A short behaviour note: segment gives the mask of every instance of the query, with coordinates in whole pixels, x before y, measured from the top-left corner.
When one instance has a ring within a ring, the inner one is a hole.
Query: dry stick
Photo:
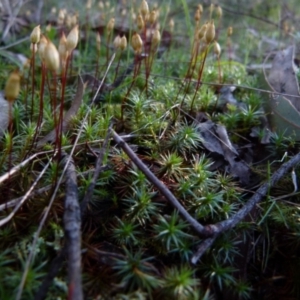
[[[44,300],[46,297],[49,289],[52,285],[52,283],[54,279],[57,275],[64,261],[66,252],[64,247],[52,261],[51,264],[49,272],[48,272],[38,290],[34,298],[34,300]]]
[[[286,172],[300,162],[300,153],[296,155],[289,161],[280,167],[273,175],[270,181],[261,186],[245,205],[230,219],[214,224],[203,226],[188,213],[185,209],[168,189],[165,185],[161,183],[149,169],[136,155],[127,144],[116,132],[112,130],[112,135],[115,140],[136,165],[146,176],[151,183],[156,186],[159,190],[180,213],[185,219],[196,231],[199,235],[208,237],[208,240],[203,242],[198,249],[197,253],[194,256],[192,262],[195,264],[207,248],[211,246],[217,235],[231,228],[232,228],[247,216],[258,202],[265,196],[270,187],[271,187],[286,174]]]
[[[6,173],[4,175],[0,176],[0,184],[4,181],[8,179],[14,174],[19,171],[24,167],[31,161],[37,157],[41,155],[43,155],[51,152],[53,151],[46,151],[42,152],[36,153],[27,159],[25,160],[21,163],[14,167]]]
[[[24,196],[23,196],[16,198],[9,201],[5,203],[0,205],[0,211],[7,210],[5,209],[10,208],[15,206],[22,200]],[[39,195],[43,193],[52,189],[53,187],[53,185],[51,184],[36,190],[29,195],[28,198],[31,198],[37,195]]]
[[[205,252],[213,243],[217,237],[219,235],[217,234],[213,236],[205,239],[199,246],[197,249],[196,253],[192,256],[191,261],[192,264],[196,264],[197,262]]]
[[[248,201],[235,215],[228,219],[215,224],[207,225],[204,228],[202,234],[208,236],[208,239],[201,243],[196,252],[193,256],[191,260],[192,263],[195,264],[209,247],[211,246],[213,242],[219,234],[232,228],[244,219],[251,211],[262,199],[267,193],[269,189],[273,186],[292,168],[300,162],[300,152],[280,167],[272,176],[269,182],[267,182],[260,187],[256,192]]]
[[[266,194],[270,188],[276,184],[290,169],[300,162],[300,153],[299,153],[293,157],[287,162],[280,167],[272,176],[269,182],[267,182],[260,187],[256,192],[238,212],[230,218],[215,224],[205,226],[204,234],[208,236],[212,236],[216,233],[220,233],[232,228],[247,216],[251,211],[257,203],[259,203]]]
[[[16,198],[9,201],[5,203],[0,205],[0,211],[2,211],[15,206],[22,200],[24,196],[23,196]],[[52,189],[53,189],[53,184],[49,184],[32,192],[29,196],[29,198],[31,198],[37,195],[43,194],[44,193]],[[90,176],[91,172],[92,174],[92,169],[91,169],[84,172],[81,172],[80,175],[85,177]],[[101,167],[100,172],[105,171],[109,169],[109,167],[104,165],[104,166]]]
[[[92,180],[89,186],[82,202],[81,203],[81,215],[83,216],[85,213],[89,202],[92,197],[94,189],[96,185],[96,182],[99,176],[99,175],[103,169],[103,162],[105,154],[108,144],[112,128],[113,123],[112,121],[108,129],[107,134],[103,143],[103,145],[97,158],[95,169]]]
[[[45,208],[45,212],[37,230],[34,235],[34,239],[31,245],[31,249],[34,249],[35,249],[38,241],[39,236],[46,220],[52,206],[61,183],[62,183],[63,179],[65,173],[71,158],[73,155],[79,139],[84,128],[84,125],[89,115],[91,110],[91,106],[90,106],[83,120],[80,128],[68,158],[64,168],[55,188],[55,189],[49,202],[48,207]],[[34,257],[34,252],[35,251],[31,250],[29,254],[28,258],[25,264],[24,270],[21,281],[16,298],[16,300],[21,300],[22,293],[25,283],[29,269],[31,263]],[[97,90],[93,98],[91,105],[94,103],[102,86],[115,57],[115,52],[110,61],[107,69]]]
[[[77,300],[82,300],[83,298],[81,271],[81,224],[80,209],[79,205],[78,196],[77,175],[73,159],[66,154],[63,160],[65,162],[69,162],[65,173],[66,179],[66,194],[64,208],[64,227],[66,248],[68,260],[68,283],[69,287],[68,294],[68,299]]]
[[[148,179],[166,198],[179,212],[182,216],[194,229],[198,234],[203,235],[204,226],[200,224],[197,220],[192,217],[180,203],[166,186],[153,174],[150,170],[137,156],[126,142],[111,128],[112,135],[116,143],[120,144],[119,145],[130,158],[134,163],[145,175]]]
[[[0,227],[2,226],[12,219],[15,214],[19,209],[22,205],[29,197],[34,188],[42,177],[48,168],[52,160],[52,157],[45,166],[41,172],[32,185],[26,193],[22,198],[22,200],[17,204],[12,212],[6,217],[0,220]]]

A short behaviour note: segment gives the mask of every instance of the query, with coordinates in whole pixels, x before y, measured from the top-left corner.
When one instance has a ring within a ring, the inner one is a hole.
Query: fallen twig
[[[102,170],[104,157],[106,152],[110,136],[112,125],[112,121],[109,127],[107,134],[103,143],[102,147],[99,152],[96,163],[95,169],[92,180],[83,199],[81,203],[81,215],[83,216],[85,213],[89,202],[92,197],[94,189],[96,185],[96,182]]]
[[[81,223],[80,210],[78,198],[77,176],[75,167],[73,159],[68,160],[68,155],[66,155],[64,160],[69,161],[65,174],[66,178],[66,190],[64,218],[64,226],[66,249],[68,260],[68,278],[69,288],[68,299],[73,300],[79,300],[83,299],[81,272]]]
[[[269,181],[262,185],[256,192],[238,212],[230,218],[228,219],[212,225],[205,225],[203,233],[207,236],[212,236],[217,233],[220,233],[232,228],[246,217],[251,211],[255,206],[255,205],[261,201],[263,197],[267,194],[268,190],[272,187],[292,168],[300,162],[300,153],[299,153],[293,157],[287,162],[282,165],[272,176]]]
[[[232,228],[242,221],[262,199],[267,193],[269,189],[275,185],[288,171],[300,162],[300,152],[280,167],[273,175],[270,180],[261,186],[256,192],[240,210],[234,215],[230,218],[226,220],[222,221],[218,223],[204,226],[203,234],[209,237],[205,241],[201,243],[196,252],[193,256],[191,260],[192,263],[195,264],[209,247],[210,247],[218,235]]]
[[[43,176],[46,171],[50,165],[51,162],[53,158],[50,158],[50,159],[34,182],[26,193],[22,198],[17,204],[11,213],[6,217],[0,220],[0,227],[2,226],[11,220],[16,213],[22,205],[29,197],[35,187],[39,181]]]
[[[191,263],[194,264],[198,263],[197,262],[200,258],[205,252],[213,243],[218,235],[217,233],[216,235],[207,238],[198,246],[197,250],[194,254],[191,259]]]
[[[4,181],[8,179],[14,174],[19,171],[30,162],[38,156],[49,153],[49,151],[46,151],[44,152],[42,152],[36,153],[16,166],[14,167],[6,173],[1,176],[0,177],[0,184]],[[54,152],[52,151],[50,151],[50,152]]]
[[[47,274],[45,277],[34,298],[34,300],[43,300],[45,299],[49,289],[51,287],[53,280],[57,275],[61,267],[65,257],[65,246],[58,255],[52,260],[49,272]]]
[[[192,259],[192,263],[195,264],[203,254],[212,244],[218,235],[223,232],[234,227],[248,215],[254,207],[266,194],[269,189],[286,174],[286,172],[300,162],[300,153],[296,155],[286,163],[281,166],[273,175],[270,180],[260,187],[257,191],[243,207],[231,218],[221,222],[204,226],[191,216],[170,191],[150,170],[137,156],[123,139],[113,130],[111,130],[113,138],[136,165],[146,176],[151,183],[156,187],[179,212],[184,218],[194,229],[201,237],[206,237],[208,238],[201,243]]]
[[[112,135],[114,139],[135,164],[145,175],[148,179],[166,198],[179,212],[182,216],[194,229],[198,234],[202,235],[204,226],[200,224],[197,220],[192,217],[180,203],[167,187],[154,175],[151,171],[137,156],[127,143],[111,128]]]
[[[24,196],[22,196],[17,198],[16,198],[9,201],[5,203],[0,205],[0,211],[2,211],[9,208],[16,206],[22,200]],[[53,188],[53,185],[50,184],[42,188],[38,189],[34,191],[29,195],[28,194],[28,199],[29,199],[35,196],[43,193],[47,191],[48,191]]]

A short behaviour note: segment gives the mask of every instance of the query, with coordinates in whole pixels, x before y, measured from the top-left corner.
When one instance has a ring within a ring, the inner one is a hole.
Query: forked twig
[[[270,188],[276,184],[290,169],[300,162],[300,153],[291,158],[288,162],[284,164],[274,173],[269,182],[267,182],[260,187],[257,191],[239,211],[229,219],[217,223],[204,226],[191,216],[170,191],[150,170],[137,156],[123,139],[113,130],[111,130],[114,139],[135,164],[145,175],[148,179],[166,198],[179,212],[184,218],[193,228],[199,235],[206,238],[200,245],[196,253],[192,258],[192,263],[195,264],[207,249],[211,246],[218,235],[234,227],[248,215],[258,202],[259,203],[266,194]]]
[[[134,163],[145,175],[148,179],[166,198],[179,212],[182,216],[194,229],[198,234],[202,235],[203,230],[204,226],[200,224],[197,220],[192,217],[181,204],[167,187],[154,175],[151,171],[137,156],[134,152],[124,140],[111,128],[112,135],[114,139],[118,144],[130,158]]]
[[[203,234],[209,237],[205,241],[201,243],[196,252],[193,256],[191,260],[192,263],[195,264],[209,247],[210,247],[218,235],[234,227],[246,217],[252,210],[262,199],[266,195],[270,188],[274,186],[288,171],[300,162],[300,152],[280,167],[272,176],[269,181],[262,185],[256,192],[240,210],[234,215],[230,218],[224,221],[219,222],[215,224],[210,225],[206,225],[204,228]]]
[[[245,218],[251,211],[257,203],[259,203],[269,190],[272,187],[292,168],[300,162],[300,152],[294,156],[287,162],[282,165],[272,176],[269,181],[263,184],[256,192],[239,211],[230,218],[226,220],[219,222],[215,224],[205,226],[203,234],[207,236],[213,236],[214,234],[221,233],[227,230],[232,228]]]

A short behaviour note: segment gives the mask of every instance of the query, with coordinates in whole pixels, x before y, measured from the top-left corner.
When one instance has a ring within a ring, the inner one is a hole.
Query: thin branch
[[[5,209],[10,208],[15,206],[22,200],[24,196],[23,196],[16,198],[9,201],[5,203],[0,205],[0,211],[7,210]],[[53,185],[50,184],[46,186],[36,190],[31,193],[28,197],[29,199],[37,195],[39,195],[47,191],[48,191],[53,188]]]
[[[287,162],[280,167],[272,176],[269,182],[267,182],[260,187],[256,192],[240,210],[234,215],[228,219],[212,225],[207,225],[204,229],[203,234],[210,236],[214,235],[214,234],[223,232],[232,228],[245,218],[251,211],[255,206],[255,205],[261,201],[263,197],[267,194],[268,190],[272,187],[292,168],[300,162],[300,153],[299,153],[293,157]]]
[[[69,290],[68,299],[77,300],[82,300],[83,298],[81,271],[81,224],[80,209],[79,205],[78,196],[77,175],[73,159],[67,159],[69,155],[66,155],[64,160],[69,162],[65,173],[66,179],[66,190],[64,218],[64,227],[66,248],[68,260],[68,278]]]
[[[154,175],[151,171],[137,156],[132,150],[126,142],[111,128],[112,135],[114,139],[135,164],[145,175],[148,179],[166,198],[179,212],[182,216],[194,229],[198,234],[203,235],[204,227],[197,220],[192,217],[180,203],[167,187]]]
[[[227,220],[214,224],[203,226],[189,214],[186,210],[168,189],[149,169],[137,156],[123,139],[112,129],[112,135],[114,139],[141,171],[145,174],[148,179],[167,199],[180,213],[184,218],[196,231],[201,237],[207,237],[207,239],[202,242],[196,253],[191,260],[194,265],[203,254],[213,243],[217,236],[221,233],[232,228],[244,219],[248,215],[258,202],[260,202],[270,188],[276,184],[290,169],[300,162],[300,153],[296,155],[278,169],[271,178],[270,181],[261,186],[257,191],[250,199],[234,216]]]
[[[57,275],[61,267],[65,257],[65,246],[56,257],[52,260],[51,264],[50,269],[39,288],[36,295],[35,294],[34,300],[42,300],[46,298],[48,291],[51,286],[54,279]]]
[[[198,247],[196,253],[192,256],[191,261],[192,264],[196,264],[197,262],[205,252],[213,243],[218,235],[217,233],[216,235],[215,235],[211,237],[206,238]]]
[[[10,208],[15,206],[22,200],[24,196],[22,196],[17,198],[16,198],[9,201],[0,205],[0,211],[2,211],[8,208]],[[47,191],[51,190],[53,188],[53,184],[49,184],[32,192],[29,196],[29,199],[35,197],[33,196],[39,195],[46,192]],[[86,177],[91,175],[90,174],[93,172],[93,169],[90,169],[86,171],[80,173],[80,176]],[[106,165],[105,165],[101,167],[100,171],[102,172],[111,169]],[[62,183],[64,182],[63,180]]]
[[[0,47],[0,51],[3,50],[11,48],[22,43],[26,42],[30,40],[30,37],[28,36],[25,37],[20,39],[7,45],[3,46]]]
[[[49,153],[49,151],[44,151],[46,152],[42,152],[36,153],[16,166],[14,167],[6,173],[1,176],[0,177],[0,184],[4,181],[8,179],[14,174],[19,171],[24,167],[30,162],[38,156]],[[52,150],[51,152],[53,152]]]
[[[104,141],[102,147],[99,152],[96,163],[95,169],[92,180],[83,199],[81,203],[81,215],[83,216],[85,213],[89,202],[93,195],[93,192],[95,188],[97,180],[99,176],[103,169],[103,162],[109,141],[110,136],[113,123],[112,121],[109,127]]]
[[[272,187],[292,168],[300,162],[300,152],[284,164],[274,173],[269,182],[267,182],[260,187],[256,192],[240,210],[234,215],[230,218],[224,221],[214,224],[204,226],[204,230],[202,231],[202,235],[209,237],[201,243],[196,252],[193,256],[191,260],[192,263],[195,264],[209,247],[211,246],[214,241],[221,233],[229,230],[235,226],[245,218],[262,199],[267,194],[268,190]]]
[[[17,204],[11,213],[6,217],[0,220],[0,227],[2,226],[11,220],[22,205],[28,199],[31,194],[33,190],[48,168],[52,160],[52,158],[51,158],[40,173],[29,189],[22,198]]]

